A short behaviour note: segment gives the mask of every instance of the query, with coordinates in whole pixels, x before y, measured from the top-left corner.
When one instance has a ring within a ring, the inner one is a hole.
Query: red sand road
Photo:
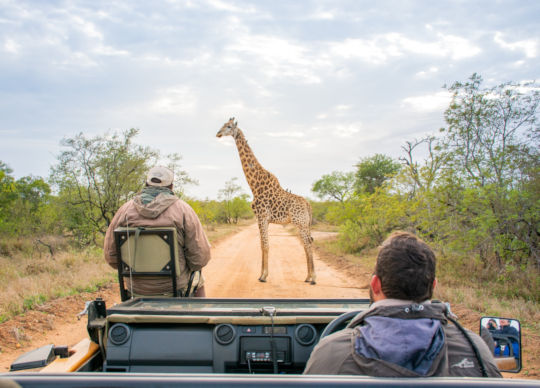
[[[303,247],[299,238],[289,233],[284,226],[271,224],[269,230],[270,249],[269,254],[269,275],[266,283],[259,282],[261,267],[261,254],[259,233],[257,225],[253,224],[218,244],[212,251],[212,259],[203,272],[206,283],[205,287],[207,296],[242,298],[351,298],[368,297],[368,290],[359,288],[359,279],[353,280],[319,260],[315,254],[315,268],[317,276],[317,285],[312,285],[303,281],[307,276],[307,264]],[[318,234],[314,232],[314,238],[318,238]]]

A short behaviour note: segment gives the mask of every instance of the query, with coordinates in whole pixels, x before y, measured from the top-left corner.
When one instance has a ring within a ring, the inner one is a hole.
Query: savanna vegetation
[[[156,163],[163,163],[175,171],[174,191],[194,208],[206,228],[209,239],[214,240],[234,230],[233,226],[245,219],[253,217],[248,196],[241,189],[234,178],[225,183],[218,200],[199,200],[186,197],[184,191],[186,185],[198,183],[180,166],[181,157],[175,154],[162,157],[158,151],[138,145],[134,142],[139,130],[131,129],[127,131],[89,138],[81,133],[62,141],[63,149],[58,156],[48,178],[27,176],[16,180],[8,164],[0,163],[0,322],[4,321],[50,299],[85,291],[95,290],[115,279],[115,272],[103,261],[102,248],[103,236],[117,209],[143,187],[147,170]]]
[[[452,94],[451,102],[444,114],[446,125],[438,133],[404,142],[401,150],[402,156],[395,160],[388,156],[378,154],[361,159],[351,172],[335,172],[323,176],[313,184],[313,190],[323,202],[314,207],[315,218],[331,224],[339,228],[339,237],[333,248],[360,256],[378,245],[393,231],[399,229],[413,232],[435,247],[438,253],[438,275],[441,284],[439,297],[458,302],[466,302],[480,312],[518,315],[537,326],[540,295],[540,128],[538,120],[540,96],[538,85],[505,83],[495,87],[485,88],[481,77],[475,74],[465,82],[457,82],[447,88]]]

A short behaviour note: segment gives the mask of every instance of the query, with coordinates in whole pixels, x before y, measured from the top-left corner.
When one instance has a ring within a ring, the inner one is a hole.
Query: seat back
[[[155,278],[163,277],[171,279],[172,294],[162,296],[181,296],[177,287],[177,278],[180,274],[177,237],[175,227],[121,227],[114,230],[114,236],[117,249],[119,282],[122,301],[134,296],[144,296],[142,295],[131,295],[131,291],[126,289],[125,278],[129,278],[131,285],[133,280],[144,278]]]

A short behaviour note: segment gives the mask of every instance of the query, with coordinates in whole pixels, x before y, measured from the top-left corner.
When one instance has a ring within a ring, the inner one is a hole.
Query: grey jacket
[[[210,261],[210,245],[199,220],[193,209],[185,202],[173,195],[164,193],[158,195],[150,202],[143,201],[141,194],[124,204],[116,213],[109,226],[104,239],[104,253],[105,259],[113,268],[117,268],[118,259],[114,237],[114,230],[118,227],[135,227],[140,226],[147,227],[174,226],[177,231],[179,262],[181,274],[177,281],[177,289],[184,289],[187,285],[190,271],[200,270]],[[171,281],[163,278],[144,278],[135,280],[133,286],[134,293],[147,295],[164,294],[171,291]],[[198,286],[203,287],[204,282],[202,278]]]
[[[420,305],[406,302],[387,299],[376,303],[368,310],[357,315],[345,329],[323,338],[314,349],[304,371],[305,374],[346,374],[388,377],[472,376],[481,377],[482,373],[477,359],[470,344],[459,329],[447,320],[445,313],[446,306],[441,303],[424,303]],[[467,331],[480,353],[489,377],[501,377],[492,355],[484,341],[474,333]]]

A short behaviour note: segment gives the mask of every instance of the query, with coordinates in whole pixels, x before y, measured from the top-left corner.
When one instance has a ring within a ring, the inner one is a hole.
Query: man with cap
[[[185,202],[175,196],[172,190],[173,186],[174,174],[170,169],[162,166],[157,166],[150,169],[147,175],[146,185],[143,190],[119,209],[110,223],[104,239],[104,253],[105,259],[113,268],[117,268],[118,263],[116,246],[114,239],[114,230],[119,227],[169,227],[173,226],[177,229],[179,262],[181,274],[177,279],[177,286],[178,290],[186,289],[189,278],[189,272],[201,270],[210,261],[210,245],[199,220],[193,209]],[[161,295],[171,291],[170,279],[156,278],[149,279],[141,278],[133,280],[133,294],[150,295]],[[195,296],[205,297],[204,282],[202,275]]]
[[[369,309],[356,315],[344,329],[322,338],[312,352],[305,369],[305,374],[346,374],[388,377],[430,377],[434,376],[501,377],[488,346],[479,336],[465,329],[453,318],[448,306],[440,302],[430,301],[436,284],[435,271],[436,263],[434,253],[426,243],[409,233],[396,231],[382,245],[378,254],[375,270],[370,283],[370,298],[372,303]]]

